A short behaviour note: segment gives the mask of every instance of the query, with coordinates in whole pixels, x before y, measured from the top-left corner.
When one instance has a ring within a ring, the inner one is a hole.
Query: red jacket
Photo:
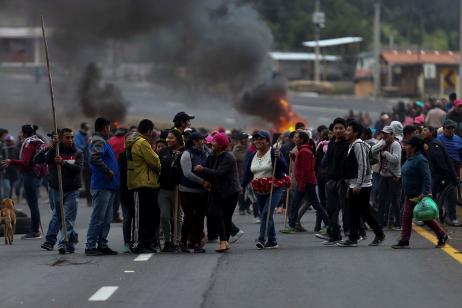
[[[300,191],[303,192],[305,191],[305,187],[307,184],[316,185],[317,183],[315,172],[315,158],[311,150],[309,145],[305,144],[298,147],[298,152],[295,159],[295,164],[294,173],[297,184]]]
[[[120,154],[125,151],[125,135],[120,135],[122,136],[112,136],[108,141],[113,150],[117,160],[118,160]]]

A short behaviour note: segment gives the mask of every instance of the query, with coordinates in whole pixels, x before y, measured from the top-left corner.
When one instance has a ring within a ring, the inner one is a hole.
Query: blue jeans
[[[92,200],[92,204],[93,210],[91,215],[90,222],[87,234],[87,239],[86,248],[91,249],[96,248],[97,244],[99,248],[106,248],[108,243],[107,238],[110,229],[110,225],[112,221],[113,217],[113,204],[116,192],[112,190],[93,190],[92,188],[91,192]]]
[[[294,228],[298,217],[300,205],[303,198],[305,198],[308,204],[312,206],[316,211],[325,225],[329,225],[327,212],[320,204],[316,191],[316,185],[310,184],[305,185],[305,192],[301,192],[298,187],[296,190],[290,207],[289,214],[289,226]]]
[[[76,242],[77,242],[78,236],[77,232],[74,229],[75,222],[77,214],[77,209],[79,196],[79,192],[77,189],[76,191],[64,192],[64,203],[63,201],[64,209],[64,213],[69,244],[68,245],[73,247]],[[50,188],[49,194],[52,199],[50,201],[53,205],[53,214],[51,219],[49,225],[46,237],[46,241],[53,245],[57,242],[58,231],[59,233],[59,244],[63,244],[64,240],[64,236],[61,231],[61,212],[59,202],[60,197],[59,194],[59,190],[54,189]]]
[[[41,179],[33,173],[24,173],[23,175],[24,187],[24,191],[25,197],[31,213],[31,224],[30,233],[39,233],[40,220],[39,203],[39,194]]]
[[[269,194],[261,195],[257,195],[257,203],[259,208],[261,221],[260,228],[259,236],[258,240],[263,243],[265,239],[265,231],[267,218],[268,208],[270,208],[269,232],[268,235],[268,242],[275,243],[276,241],[276,235],[273,216],[273,213],[276,207],[279,203],[283,194],[283,188],[274,188],[271,203],[271,208],[269,205]]]

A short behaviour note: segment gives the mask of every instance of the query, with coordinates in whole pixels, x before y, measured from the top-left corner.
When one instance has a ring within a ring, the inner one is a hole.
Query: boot
[[[215,252],[222,253],[228,250],[229,249],[227,245],[225,244],[228,242],[224,241],[220,241],[218,249],[215,250],[217,251]]]

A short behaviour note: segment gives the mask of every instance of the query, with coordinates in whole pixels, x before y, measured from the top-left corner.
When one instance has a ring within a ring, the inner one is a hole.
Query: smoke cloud
[[[240,110],[247,112],[254,107],[242,107],[242,94],[247,90],[261,84],[269,72],[268,53],[272,45],[272,34],[253,7],[238,0],[81,0],[77,1],[47,0],[35,1],[29,0],[31,16],[44,15],[48,27],[54,29],[50,41],[54,56],[62,64],[81,68],[92,61],[99,62],[107,57],[107,47],[115,40],[131,45],[131,56],[139,61],[154,62],[153,78],[157,83],[187,92],[189,97],[195,94],[226,97],[228,102],[233,103],[240,102]],[[101,100],[92,100],[87,98],[99,96],[92,93],[94,85],[100,82],[88,77],[88,72],[82,84],[90,84],[87,91],[80,90],[80,103],[85,114],[89,116],[102,111]],[[246,100],[250,105],[254,100]],[[121,108],[124,104],[120,104],[116,106]],[[112,100],[105,100],[110,104]]]

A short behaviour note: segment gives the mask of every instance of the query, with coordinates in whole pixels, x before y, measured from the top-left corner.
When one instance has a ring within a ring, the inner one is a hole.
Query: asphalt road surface
[[[16,236],[13,246],[5,246],[0,242],[0,307],[208,307],[212,308],[229,307],[291,307],[346,308],[417,307],[421,308],[448,307],[461,307],[460,283],[462,279],[462,265],[443,251],[435,248],[429,241],[414,232],[411,241],[412,249],[396,251],[390,248],[399,236],[399,232],[387,231],[387,238],[383,245],[378,247],[367,247],[368,242],[372,240],[373,234],[369,232],[369,238],[357,248],[323,247],[312,231],[290,235],[277,234],[280,248],[276,250],[257,250],[254,245],[258,225],[254,224],[252,216],[234,216],[235,223],[246,232],[229,253],[221,254],[213,252],[217,244],[206,244],[206,254],[160,254],[148,255],[120,254],[116,256],[92,257],[84,256],[85,233],[91,209],[86,206],[82,200],[79,209],[77,224],[80,240],[74,255],[59,256],[57,251],[45,251],[40,248],[41,240],[21,240]],[[111,248],[122,251],[121,224],[112,224],[109,239]],[[41,201],[42,219],[45,229],[50,217],[47,202]],[[308,212],[302,221],[307,230],[313,230],[314,212]],[[283,215],[276,215],[278,230],[283,227]],[[19,208],[29,212],[22,203]]]

